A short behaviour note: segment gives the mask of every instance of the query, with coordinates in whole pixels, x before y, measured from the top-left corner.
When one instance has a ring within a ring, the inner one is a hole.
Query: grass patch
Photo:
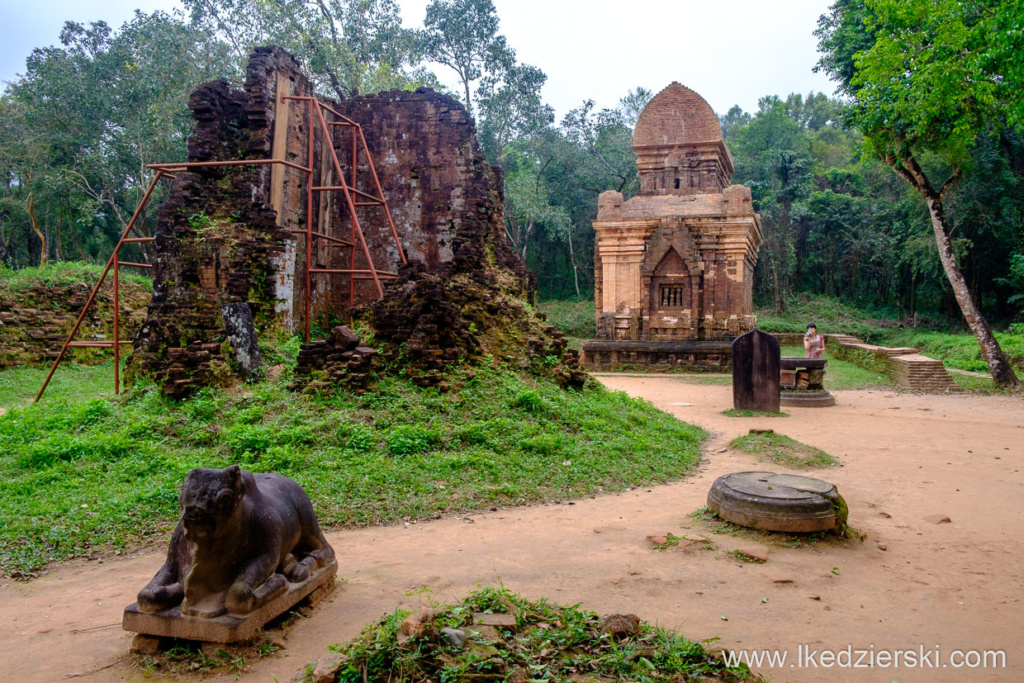
[[[565,333],[565,338],[570,348],[579,350],[582,341],[596,338],[596,327],[594,299],[590,298],[578,300],[553,300],[542,302],[538,305],[538,310],[545,314],[549,323]]]
[[[836,460],[829,454],[821,450],[797,441],[787,436],[771,432],[763,432],[744,435],[733,439],[730,443],[731,447],[791,469],[807,469],[827,467],[836,464]]]
[[[740,410],[734,409],[723,410],[721,414],[731,417],[788,417],[789,413],[783,412],[757,411],[744,409]]]
[[[149,674],[179,676],[191,674],[212,674],[217,673],[233,675],[236,680],[253,662],[276,653],[281,649],[275,643],[260,636],[255,636],[251,642],[240,644],[219,644],[213,647],[208,643],[175,639],[168,639],[171,644],[157,655],[135,655],[134,659],[137,666]]]
[[[24,398],[35,394],[46,370],[17,369],[17,383],[0,373],[11,408],[0,419],[0,574],[25,577],[49,562],[165,542],[177,518],[178,488],[186,473],[196,467],[223,467],[233,463],[255,472],[280,472],[306,488],[325,527],[377,525],[553,499],[568,499],[683,478],[698,462],[704,432],[627,395],[592,385],[580,392],[561,391],[552,381],[482,368],[444,394],[390,376],[378,379],[376,390],[357,396],[342,391],[330,398],[294,394],[286,389],[287,379],[251,385],[243,392],[201,391],[185,401],[165,399],[153,385],[137,387],[117,401],[99,396],[111,388],[101,366],[86,369],[67,366],[60,370],[42,403],[22,407]],[[66,373],[88,373],[89,383],[70,382]]]
[[[105,265],[89,264],[75,261],[55,262],[42,267],[30,267],[15,269],[0,266],[0,292],[21,292],[40,285],[50,288],[71,286],[83,282],[91,289],[103,271]],[[153,286],[151,278],[122,269],[118,277],[125,282],[140,285],[151,291]]]
[[[600,616],[575,606],[558,606],[545,600],[529,601],[504,589],[486,588],[476,591],[460,603],[436,606],[422,633],[399,646],[396,634],[407,613],[399,610],[367,628],[352,641],[329,648],[348,657],[337,678],[342,683],[401,681],[409,682],[490,680],[549,681],[587,680],[660,682],[702,680],[734,681],[757,679],[746,666],[727,667],[720,652],[709,651],[703,644],[687,640],[680,634],[642,621],[624,634],[612,635]],[[515,627],[498,627],[491,633],[474,632],[473,615],[480,612],[514,615]],[[443,628],[458,629],[470,636],[462,647],[455,647],[438,635]]]
[[[102,398],[114,395],[113,376],[113,360],[97,365],[83,365],[64,362],[59,367],[47,389],[43,401],[48,402],[78,402],[96,398]],[[26,407],[35,398],[49,370],[49,364],[42,367],[21,366],[0,372],[0,407],[7,409]]]

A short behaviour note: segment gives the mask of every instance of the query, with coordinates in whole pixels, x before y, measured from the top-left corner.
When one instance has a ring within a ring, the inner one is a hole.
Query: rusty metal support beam
[[[113,348],[115,364],[115,395],[120,390],[120,346],[133,342],[120,339],[120,302],[119,291],[121,267],[154,268],[151,264],[121,261],[119,251],[124,244],[154,242],[154,237],[129,237],[159,181],[164,178],[175,178],[175,174],[198,168],[280,164],[307,174],[307,205],[305,230],[288,230],[291,234],[305,234],[306,240],[305,342],[309,342],[312,307],[312,277],[313,273],[346,274],[350,277],[350,307],[354,305],[355,281],[371,280],[375,283],[379,296],[383,296],[382,279],[398,278],[396,273],[377,270],[370,253],[356,211],[358,207],[383,206],[391,232],[403,264],[407,260],[360,125],[314,97],[282,96],[282,100],[307,102],[307,167],[282,159],[238,160],[147,164],[146,168],[156,172],[77,319],[34,400],[39,401],[69,348]],[[351,240],[345,240],[313,230],[313,191],[341,191],[351,215]],[[73,341],[109,271],[113,271],[114,341]],[[350,248],[350,269],[312,268],[312,251],[314,239]],[[314,130],[318,119],[323,137],[323,145],[329,150],[332,164],[341,185],[313,185],[316,171]],[[346,182],[331,132],[333,125],[352,128],[351,184]],[[359,153],[360,147],[365,155],[378,196],[357,190]],[[355,267],[357,241],[369,268],[359,270]],[[339,121],[326,121],[325,111],[337,117]]]
[[[163,175],[163,171],[158,169],[133,215],[127,224],[97,283],[93,288],[74,325],[52,365],[48,374],[33,402],[38,402],[49,384],[57,367],[63,358],[77,333],[103,282],[117,259],[118,252],[123,242],[134,228],[135,224],[149,200],[157,184]]]

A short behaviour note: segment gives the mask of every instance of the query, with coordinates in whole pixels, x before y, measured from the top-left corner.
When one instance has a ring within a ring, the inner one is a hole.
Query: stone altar
[[[754,212],[749,187],[729,184],[734,167],[715,112],[696,92],[674,82],[652,99],[638,119],[632,140],[641,181],[639,194],[627,201],[617,190],[601,193],[596,221],[595,284],[597,339],[583,344],[588,366],[612,353],[616,342],[664,342],[727,341],[754,328],[752,309],[753,274],[762,237],[759,215]],[[728,368],[728,356],[713,363],[696,361],[707,369]],[[680,365],[662,360],[653,365]],[[700,355],[696,347],[686,351]]]
[[[825,390],[823,384],[827,361],[821,358],[783,357],[780,361],[780,405],[788,407],[829,407],[835,405],[835,397]]]

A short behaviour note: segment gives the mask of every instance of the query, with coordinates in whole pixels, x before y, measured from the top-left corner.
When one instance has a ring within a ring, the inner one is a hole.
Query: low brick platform
[[[153,613],[139,611],[137,603],[133,603],[124,609],[122,626],[124,630],[146,635],[218,643],[234,643],[247,640],[266,624],[318,590],[323,588],[321,597],[333,591],[338,564],[335,559],[318,571],[303,583],[289,585],[288,591],[247,615],[233,615],[229,614],[214,618],[206,618],[181,615],[180,605]]]
[[[915,390],[937,393],[957,390],[957,386],[945,369],[941,361],[920,355],[916,349],[907,347],[885,347],[863,343],[861,339],[848,335],[827,335],[827,348],[831,354],[837,358],[850,361],[885,374],[895,381],[899,386]]]
[[[731,341],[691,341],[669,342],[589,340],[582,343],[583,356],[582,363],[586,369],[594,371],[614,371],[633,370],[657,372],[666,372],[676,370],[715,372],[731,372]]]

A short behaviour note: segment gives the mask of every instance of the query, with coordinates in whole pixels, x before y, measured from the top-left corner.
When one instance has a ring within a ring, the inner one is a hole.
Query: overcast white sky
[[[586,99],[594,99],[599,107],[613,107],[629,89],[642,86],[657,92],[675,79],[700,93],[720,115],[735,104],[754,112],[759,96],[822,91],[832,95],[834,86],[824,75],[811,72],[818,58],[813,33],[818,16],[824,13],[832,0],[722,0],[716,3],[693,0],[494,0],[501,22],[501,30],[522,61],[539,67],[549,76],[543,95],[560,117]],[[178,0],[106,0],[91,3],[80,0],[0,0],[0,81],[8,81],[24,71],[25,59],[34,47],[56,44],[64,20],[84,22],[103,20],[116,27],[131,17],[134,9],[170,11],[181,6]],[[428,0],[399,0],[406,27],[420,27]],[[448,69],[436,68],[439,78],[454,87],[455,81]]]

